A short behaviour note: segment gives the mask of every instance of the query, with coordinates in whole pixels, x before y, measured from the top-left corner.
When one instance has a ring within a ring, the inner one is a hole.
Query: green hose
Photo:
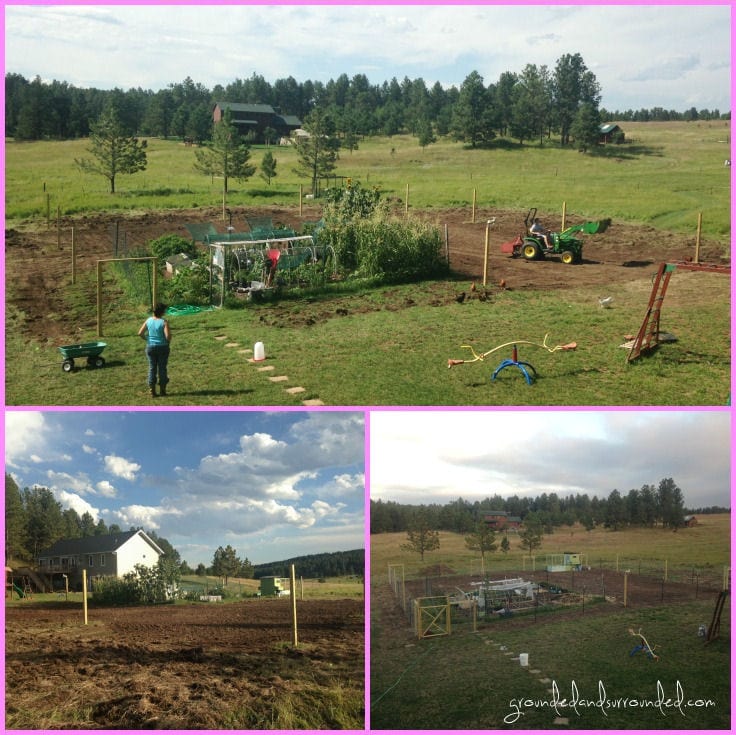
[[[213,307],[202,307],[193,305],[181,304],[168,306],[166,314],[172,316],[179,316],[195,314],[205,311],[209,311],[213,310]]]

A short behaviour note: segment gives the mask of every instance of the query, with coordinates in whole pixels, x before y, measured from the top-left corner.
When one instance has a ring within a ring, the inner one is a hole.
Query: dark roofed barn
[[[232,123],[242,136],[253,134],[257,142],[265,142],[265,130],[269,128],[276,132],[274,140],[290,136],[291,132],[301,127],[301,121],[296,116],[279,114],[268,104],[253,104],[222,102],[217,102],[213,110],[213,123],[221,121],[226,110],[230,111]]]

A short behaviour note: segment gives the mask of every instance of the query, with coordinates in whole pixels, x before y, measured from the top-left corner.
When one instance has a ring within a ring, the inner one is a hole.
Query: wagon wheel
[[[87,362],[88,366],[98,368],[102,368],[105,364],[105,359],[101,356],[91,356],[87,358]]]
[[[564,264],[572,264],[576,262],[576,258],[574,253],[569,250],[564,250],[561,255],[561,259]]]
[[[66,359],[62,362],[62,368],[64,372],[70,372],[73,370],[74,366],[74,360],[70,358]]]

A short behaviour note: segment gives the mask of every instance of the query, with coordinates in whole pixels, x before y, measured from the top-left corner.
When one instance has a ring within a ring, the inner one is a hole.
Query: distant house
[[[521,518],[502,511],[485,512],[483,516],[483,521],[494,530],[508,530],[517,529],[521,526],[522,520]]]
[[[698,525],[698,521],[695,515],[686,515],[683,519],[683,525],[686,527],[690,527]]]
[[[623,130],[616,124],[612,123],[602,124],[599,130],[599,143],[607,144],[610,143],[624,143],[625,137]]]
[[[269,105],[263,104],[252,104],[219,102],[214,105],[213,118],[214,123],[221,121],[226,110],[230,111],[232,123],[241,135],[245,136],[252,133],[258,142],[265,142],[265,131],[268,127],[275,132],[272,142],[276,142],[283,138],[289,138],[292,131],[302,128],[300,119],[292,115],[282,115]]]
[[[95,576],[108,577],[121,577],[134,570],[136,565],[154,567],[164,552],[145,532],[140,530],[74,539],[62,539],[38,554],[38,574],[47,578],[60,575],[67,575],[70,588],[81,589],[82,571],[86,569],[88,580]]]

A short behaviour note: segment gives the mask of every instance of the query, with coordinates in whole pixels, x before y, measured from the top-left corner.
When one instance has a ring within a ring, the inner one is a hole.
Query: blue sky
[[[255,564],[309,554],[364,548],[364,414],[360,412],[311,411],[113,411],[6,411],[6,468],[21,488],[39,485],[50,488],[61,505],[123,527],[140,526],[169,540],[190,565],[210,564],[216,547],[229,544]]]
[[[545,411],[458,411],[372,412],[370,420],[370,498],[413,504],[433,502],[443,504],[461,497],[471,502],[494,495],[532,497],[553,491],[562,496],[579,493],[606,498],[614,488],[625,494],[646,484],[657,485],[662,478],[673,478],[683,492],[686,506],[693,507],[716,505],[730,507],[731,468],[730,411],[580,410],[547,412]]]
[[[561,55],[579,52],[603,88],[602,106],[612,110],[660,107],[682,111],[691,108],[730,109],[730,7],[726,2],[718,5],[562,5],[431,4],[425,5],[272,3],[222,6],[120,5],[9,5],[5,11],[6,71],[46,80],[59,79],[79,87],[160,89],[189,77],[209,88],[258,73],[271,83],[282,77],[325,82],[342,74],[365,74],[371,83],[422,77],[429,87],[438,81],[444,86],[459,85],[470,72],[477,70],[489,85],[505,71],[520,72],[527,63],[553,68]]]

